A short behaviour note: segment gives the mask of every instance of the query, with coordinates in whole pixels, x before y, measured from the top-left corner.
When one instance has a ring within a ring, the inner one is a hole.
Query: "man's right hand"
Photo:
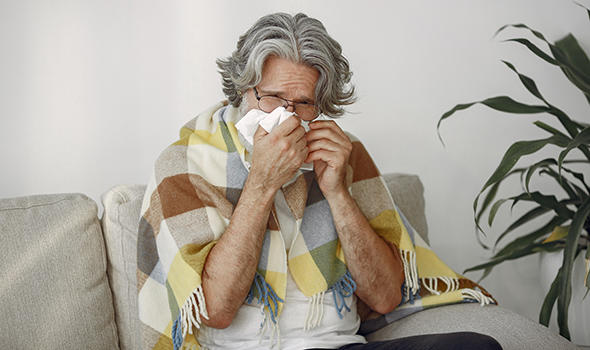
[[[305,137],[305,130],[300,124],[300,119],[295,116],[291,116],[275,128],[269,134],[260,125],[254,135],[254,141],[252,159],[252,164],[249,177],[252,177],[251,181],[263,186],[274,193],[293,176],[303,163],[308,154],[308,149]]]

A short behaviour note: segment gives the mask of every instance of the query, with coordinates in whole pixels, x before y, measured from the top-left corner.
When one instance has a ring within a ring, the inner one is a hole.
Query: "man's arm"
[[[320,189],[329,203],[348,268],[357,285],[356,294],[372,309],[383,314],[390,312],[401,302],[401,286],[404,280],[403,265],[397,249],[393,249],[380,237],[373,230],[347,189],[346,182],[346,168],[353,148],[352,143],[348,137],[334,121],[315,121],[309,124],[310,130],[305,136],[308,141],[309,153],[306,162],[314,161],[314,168]]]
[[[325,198],[329,203],[348,268],[357,285],[356,295],[375,311],[384,314],[391,312],[402,301],[401,286],[404,280],[404,274],[402,262],[398,249],[391,249],[385,241],[379,236],[374,231],[348,191],[344,191]]]
[[[217,243],[208,254],[203,271],[202,282],[209,319],[201,319],[205,325],[215,328],[225,328],[229,326],[235,314],[248,294],[258,263],[274,194],[264,188],[249,176],[231,218],[230,223]]]
[[[296,117],[292,116],[276,127],[269,135],[261,126],[255,133],[252,166],[241,195],[235,208],[228,226],[218,241],[208,254],[203,270],[202,283],[209,320],[202,320],[205,325],[215,328],[225,328],[229,326],[248,293],[258,264],[269,215],[275,195],[279,188],[293,176],[307,155],[308,151],[304,137],[305,131]]]

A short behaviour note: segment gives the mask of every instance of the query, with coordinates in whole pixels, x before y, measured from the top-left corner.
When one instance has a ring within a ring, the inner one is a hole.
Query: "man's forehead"
[[[262,78],[257,88],[260,93],[264,95],[276,95],[285,98],[298,101],[313,102],[315,95],[315,87],[320,73],[317,69],[300,62],[294,62],[289,59],[271,55],[265,60],[262,72]]]

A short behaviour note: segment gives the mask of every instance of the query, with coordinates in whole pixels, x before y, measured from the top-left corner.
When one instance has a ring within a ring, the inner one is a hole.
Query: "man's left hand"
[[[340,127],[333,121],[315,121],[308,124],[310,129],[306,135],[309,149],[309,153],[305,162],[308,163],[313,161],[314,169],[320,189],[326,198],[347,191],[346,182],[346,176],[347,166],[352,149],[352,142]]]

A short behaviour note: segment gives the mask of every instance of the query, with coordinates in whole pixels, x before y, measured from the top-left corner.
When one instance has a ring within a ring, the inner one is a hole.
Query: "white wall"
[[[321,20],[343,49],[351,64],[360,99],[340,125],[362,139],[382,171],[419,173],[424,183],[432,248],[458,273],[490,256],[475,240],[471,204],[480,187],[495,168],[506,148],[516,139],[544,136],[529,123],[538,119],[554,122],[550,116],[510,116],[477,106],[444,123],[441,130],[447,148],[438,141],[435,127],[440,115],[456,104],[506,94],[529,103],[536,103],[499,59],[511,60],[523,72],[535,78],[548,99],[580,119],[588,121],[588,107],[581,94],[572,88],[557,69],[533,57],[523,47],[499,41],[527,33],[511,29],[492,40],[492,35],[502,24],[523,22],[542,31],[551,41],[573,31],[588,51],[590,40],[587,15],[571,1],[369,1],[246,1],[240,2],[188,1],[0,1],[0,128],[1,166],[0,197],[62,192],[83,192],[100,203],[100,194],[117,184],[147,183],[151,166],[161,150],[177,138],[179,128],[200,111],[223,98],[214,58],[230,55],[239,36],[260,16],[274,11],[304,12]],[[538,260],[536,256],[498,267],[482,284],[505,306],[536,321],[544,293],[539,287]],[[489,239],[493,238],[512,220],[505,209]],[[480,273],[466,273],[476,280]]]

